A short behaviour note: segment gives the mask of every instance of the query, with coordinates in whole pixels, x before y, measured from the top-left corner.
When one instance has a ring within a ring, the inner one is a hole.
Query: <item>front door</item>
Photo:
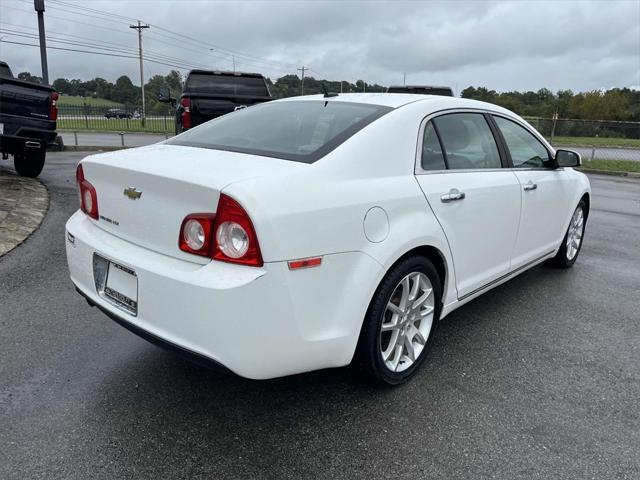
[[[566,213],[569,209],[570,195],[571,191],[568,179],[563,169],[549,169],[550,152],[532,133],[514,121],[495,115],[494,120],[504,138],[513,167],[513,171],[521,184],[522,210],[518,235],[512,255],[511,268],[515,269],[546,255],[555,250],[561,242],[565,232]]]

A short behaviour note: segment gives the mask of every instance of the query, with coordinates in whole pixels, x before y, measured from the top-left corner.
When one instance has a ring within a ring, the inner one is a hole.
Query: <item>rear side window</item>
[[[423,139],[421,165],[423,170],[442,170],[446,169],[446,166],[441,146],[432,122],[428,122],[425,128]]]
[[[246,108],[220,117],[181,134],[165,142],[171,145],[181,145],[224,150],[312,163],[328,153],[367,125],[393,109],[385,106],[335,101],[298,101],[270,102]]]
[[[549,153],[542,143],[523,127],[512,121],[506,119],[502,117],[494,116],[494,119],[504,138],[510,153],[514,168],[543,168],[545,163],[549,160]]]
[[[435,124],[441,139],[449,169],[465,169],[502,168],[501,161],[496,143],[487,121],[482,114],[470,113],[457,113],[440,116],[433,120]]]
[[[214,94],[239,95],[266,96],[269,95],[264,79],[259,77],[247,77],[231,75],[201,74],[191,74],[188,78],[185,89],[185,91],[193,93],[207,93]]]

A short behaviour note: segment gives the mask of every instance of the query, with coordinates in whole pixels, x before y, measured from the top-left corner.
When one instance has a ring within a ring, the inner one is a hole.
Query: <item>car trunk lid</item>
[[[305,166],[296,162],[245,154],[208,149],[158,144],[151,146],[88,157],[83,162],[84,177],[96,188],[98,202],[99,218],[96,225],[118,237],[157,252],[199,263],[207,263],[209,259],[182,252],[178,247],[179,232],[182,221],[187,214],[204,212],[215,213],[221,190],[230,184],[251,178],[276,175]]]

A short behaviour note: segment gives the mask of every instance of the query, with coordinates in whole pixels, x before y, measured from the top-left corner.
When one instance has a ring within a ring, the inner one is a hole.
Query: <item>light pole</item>
[[[44,0],[34,0],[34,8],[37,13],[38,21],[39,37],[41,60],[42,76],[44,84],[49,84],[48,73],[48,68],[46,47],[46,43],[44,21],[44,10],[45,12]]]

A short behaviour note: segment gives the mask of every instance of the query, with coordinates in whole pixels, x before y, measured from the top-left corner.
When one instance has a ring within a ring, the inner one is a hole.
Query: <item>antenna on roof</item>
[[[324,82],[321,83],[322,90],[324,94],[324,98],[336,97],[340,94],[333,92],[328,92],[326,88],[326,86]]]

